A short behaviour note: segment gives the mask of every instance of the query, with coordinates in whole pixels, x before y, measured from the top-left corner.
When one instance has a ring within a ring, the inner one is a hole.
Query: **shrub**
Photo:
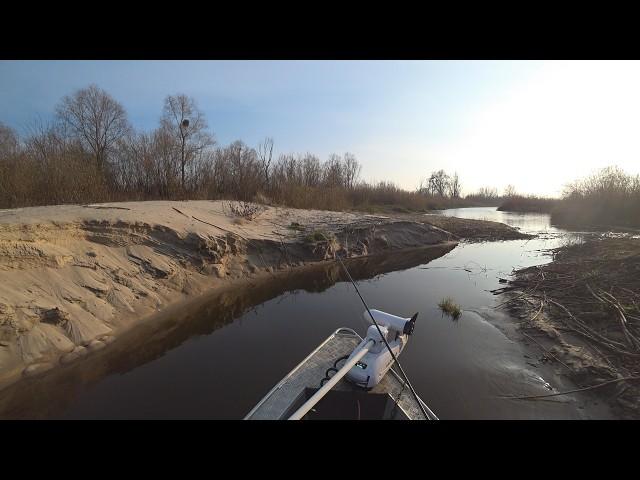
[[[565,188],[563,198],[552,210],[552,221],[558,224],[596,226],[615,226],[636,227],[640,226],[640,176],[627,174],[617,167],[608,167],[590,176],[572,183]]]
[[[241,201],[228,201],[227,206],[232,215],[239,217],[246,220],[252,220],[255,218],[265,210],[265,207],[261,205],[253,203]]]

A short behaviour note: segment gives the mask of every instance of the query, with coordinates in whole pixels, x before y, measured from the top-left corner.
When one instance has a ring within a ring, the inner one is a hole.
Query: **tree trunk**
[[[182,183],[181,181],[183,197],[185,194],[185,139],[183,135],[182,139],[181,150],[181,177]]]

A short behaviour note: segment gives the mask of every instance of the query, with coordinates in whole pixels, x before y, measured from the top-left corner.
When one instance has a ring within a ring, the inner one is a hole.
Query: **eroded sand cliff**
[[[231,279],[270,274],[274,271],[333,258],[337,251],[353,257],[456,241],[455,235],[432,225],[401,219],[360,214],[266,207],[254,220],[247,220],[230,213],[228,201],[153,201],[105,204],[53,206],[0,210],[0,387],[22,375],[33,375],[47,370],[60,363],[68,363],[104,346],[120,332],[174,303],[216,288]]]

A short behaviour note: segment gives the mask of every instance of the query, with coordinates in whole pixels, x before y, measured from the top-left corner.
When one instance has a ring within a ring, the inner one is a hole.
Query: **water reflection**
[[[551,225],[550,214],[534,213],[502,212],[493,207],[475,207],[473,208],[468,208],[450,209],[442,211],[441,213],[448,216],[454,216],[460,218],[474,219],[492,221],[503,223],[519,229],[524,233],[537,234],[564,234],[566,231]]]
[[[363,334],[367,326],[362,317],[362,307],[350,284],[344,282],[337,263],[295,271],[245,288],[232,287],[214,298],[202,299],[185,312],[169,312],[155,323],[138,327],[97,355],[37,379],[31,379],[0,393],[0,416],[15,418],[242,418],[265,393],[337,327],[350,327]],[[550,261],[547,251],[570,239],[572,235],[549,225],[547,216],[509,214],[491,209],[460,209],[446,213],[466,218],[485,218],[519,225],[526,232],[544,233],[535,239],[451,245],[349,261],[348,266],[369,306],[407,317],[419,311],[415,332],[400,359],[416,390],[440,418],[608,418],[607,409],[579,396],[548,401],[527,402],[498,398],[502,395],[546,394],[549,385],[558,390],[571,388],[552,366],[540,361],[523,343],[511,341],[505,333],[513,328],[513,319],[495,308],[496,299],[490,292],[514,269]],[[457,323],[444,318],[437,303],[449,296],[463,309]]]
[[[39,378],[26,379],[14,386],[0,392],[0,418],[47,418],[61,414],[75,398],[106,376],[116,374],[121,375],[158,359],[167,352],[178,347],[191,338],[208,335],[255,309],[259,305],[286,292],[276,303],[281,304],[286,298],[301,292],[319,293],[344,280],[344,275],[338,262],[316,265],[279,274],[266,281],[252,282],[230,288],[209,298],[200,299],[183,312],[168,311],[152,323],[147,323],[129,331],[106,349],[74,365],[67,366]],[[455,247],[455,242],[445,245],[435,246],[407,251],[400,255],[390,254],[349,260],[345,262],[353,278],[357,280],[374,278],[387,272],[403,270],[426,263],[447,253]],[[241,340],[237,346],[237,352],[228,359],[232,359],[239,353],[250,356],[253,352],[244,350]],[[166,379],[171,381],[169,374]]]

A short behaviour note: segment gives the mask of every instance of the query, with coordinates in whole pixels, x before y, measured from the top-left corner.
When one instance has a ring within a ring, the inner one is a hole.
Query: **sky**
[[[567,183],[610,165],[616,165],[631,173],[640,173],[640,61],[132,61],[0,61],[0,120],[25,135],[35,119],[52,120],[56,106],[62,97],[95,82],[124,106],[134,127],[149,131],[158,125],[164,99],[169,94],[183,93],[195,98],[218,142],[223,145],[239,139],[254,147],[265,137],[273,137],[276,153],[314,153],[324,160],[332,153],[353,153],[363,166],[362,177],[368,181],[391,181],[406,189],[415,189],[421,180],[437,169],[459,174],[465,195],[487,185],[501,190],[510,183],[520,192],[557,197]]]

